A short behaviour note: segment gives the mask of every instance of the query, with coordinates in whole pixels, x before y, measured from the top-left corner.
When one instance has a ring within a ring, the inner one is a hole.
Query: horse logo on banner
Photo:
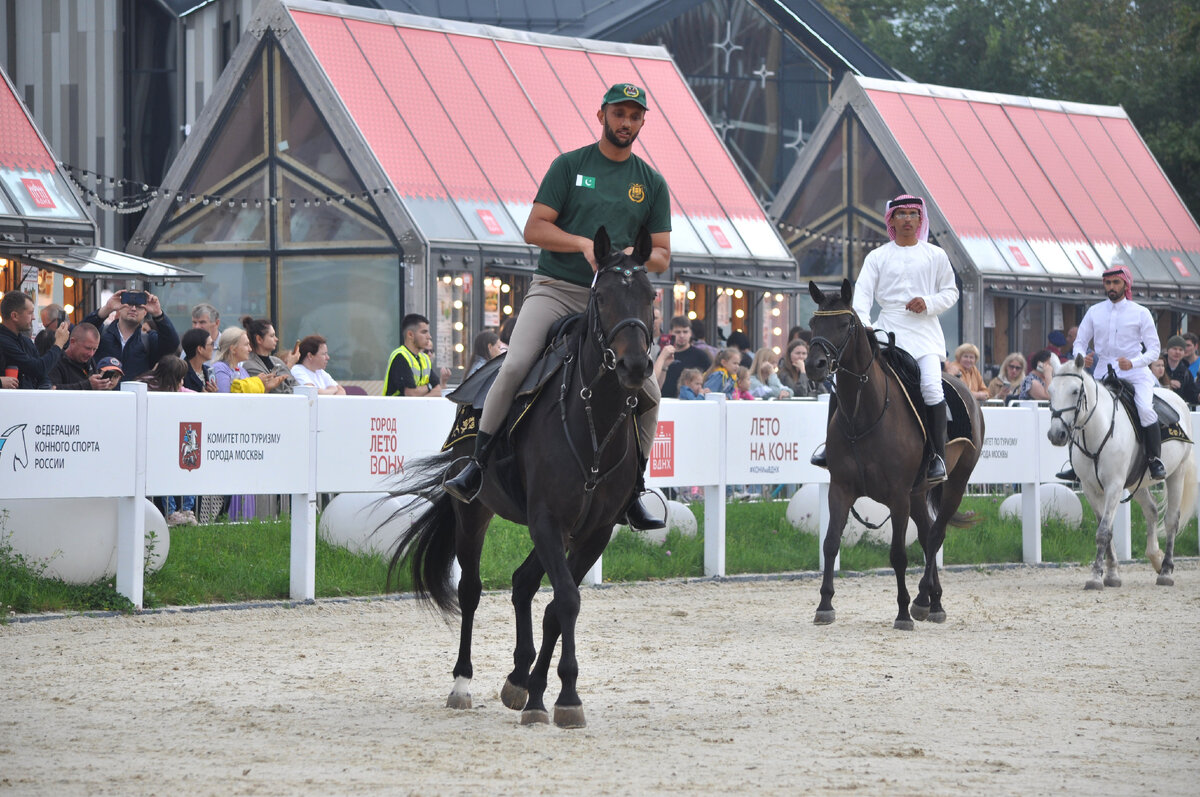
[[[179,437],[179,467],[184,470],[195,470],[199,468],[202,462],[201,441],[201,434],[202,424],[197,422],[181,422]]]
[[[11,452],[13,462],[12,470],[16,472],[18,463],[24,469],[28,464],[28,454],[25,433],[26,424],[17,424],[0,433],[0,457],[5,450]]]

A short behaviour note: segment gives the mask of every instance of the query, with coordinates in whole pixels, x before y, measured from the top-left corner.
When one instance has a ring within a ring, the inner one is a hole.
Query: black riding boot
[[[947,478],[946,466],[944,462],[947,432],[947,403],[943,401],[929,408],[930,422],[929,432],[931,445],[933,449],[933,456],[927,471],[927,482],[931,484],[942,482]]]
[[[825,444],[822,444],[814,453],[810,459],[810,463],[817,467],[826,468],[828,467]],[[837,403],[837,393],[831,393],[829,400],[827,427],[828,429],[828,420],[832,420],[836,411]]]
[[[1063,481],[1073,482],[1078,481],[1078,477],[1072,465],[1068,462],[1066,468],[1056,474],[1056,478]]]
[[[1143,428],[1145,445],[1148,458],[1148,469],[1153,480],[1161,480],[1167,476],[1165,466],[1161,459],[1161,439],[1157,422]]]
[[[647,492],[645,484],[645,474],[647,459],[638,452],[638,470],[633,498],[625,510],[625,521],[632,529],[642,531],[661,529],[665,527],[665,521],[649,514],[640,502],[641,496]]]
[[[466,466],[455,477],[444,482],[443,486],[446,492],[459,501],[469,503],[474,500],[481,488],[484,474],[484,469],[494,441],[493,435],[481,431],[477,433],[475,451]]]

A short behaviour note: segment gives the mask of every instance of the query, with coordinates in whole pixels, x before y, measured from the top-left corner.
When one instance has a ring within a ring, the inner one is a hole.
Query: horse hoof
[[[501,700],[506,707],[513,710],[521,710],[525,707],[528,697],[528,691],[513,684],[510,680],[506,679],[501,692]]]
[[[816,611],[813,622],[817,625],[825,625],[832,624],[835,619],[835,611],[831,609],[829,610],[820,610]]]
[[[1121,579],[1116,576],[1106,576],[1104,580],[1104,585],[1108,587],[1119,588],[1121,585]]]
[[[894,630],[911,631],[915,629],[915,623],[911,620],[903,620],[897,619],[894,623]]]
[[[549,715],[547,711],[539,709],[527,709],[522,712],[520,721],[520,725],[549,724]]]
[[[921,606],[913,602],[910,607],[910,613],[913,619],[917,621],[926,621],[930,616],[930,606]]]
[[[558,727],[567,729],[574,728],[582,728],[586,726],[586,722],[582,706],[560,706],[556,705],[554,708],[554,724]]]
[[[935,623],[945,623],[947,616],[945,611],[938,611],[929,613],[928,621]]]
[[[1172,576],[1164,574],[1159,574],[1156,579],[1156,585],[1163,586],[1174,586],[1174,580]]]
[[[1103,582],[1098,579],[1089,579],[1085,584],[1084,590],[1102,590],[1104,586]]]
[[[457,693],[453,692],[447,697],[446,707],[453,709],[472,709],[472,699],[470,693]]]

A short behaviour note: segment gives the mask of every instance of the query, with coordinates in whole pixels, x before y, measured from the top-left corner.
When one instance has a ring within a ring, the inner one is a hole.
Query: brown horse
[[[910,402],[893,370],[882,359],[878,342],[852,308],[853,285],[844,279],[840,294],[827,296],[811,281],[808,288],[819,309],[810,322],[813,337],[805,371],[814,382],[836,373],[837,408],[828,422],[826,452],[831,479],[829,494],[830,523],[822,549],[825,557],[820,602],[813,621],[817,624],[833,623],[833,569],[848,514],[856,499],[865,495],[887,506],[891,513],[892,535],[890,558],[897,580],[899,610],[893,628],[912,631],[913,619],[945,622],[935,555],[944,542],[947,523],[953,520],[980,452],[984,431],[982,413],[967,388],[958,379],[944,380],[944,387],[954,389],[966,407],[971,426],[971,437],[951,440],[946,448],[947,481],[930,487],[925,478],[926,453],[924,420],[918,412],[920,395]],[[908,517],[915,521],[926,567],[910,609],[904,573],[907,566],[905,536]]]

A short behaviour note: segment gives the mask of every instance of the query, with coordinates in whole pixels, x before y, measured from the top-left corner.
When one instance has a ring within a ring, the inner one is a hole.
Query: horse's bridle
[[[867,372],[859,374],[842,367],[841,360],[847,347],[853,339],[861,324],[855,311],[851,309],[839,310],[817,310],[813,316],[833,316],[846,314],[851,316],[851,322],[841,343],[837,345],[824,336],[814,336],[809,343],[811,347],[818,348],[825,353],[829,360],[828,373],[833,375],[844,369],[848,374],[856,378],[862,383],[866,383],[868,376]]]
[[[637,390],[630,392],[626,397],[623,408],[602,441],[598,435],[591,401],[595,386],[609,373],[616,370],[617,358],[611,346],[618,333],[631,326],[642,333],[647,355],[650,350],[651,335],[648,327],[642,319],[634,317],[622,319],[606,332],[603,328],[596,305],[597,285],[602,275],[613,273],[620,275],[627,286],[637,272],[647,272],[643,265],[631,266],[623,264],[598,268],[590,293],[585,315],[589,333],[580,336],[577,350],[566,357],[559,397],[560,416],[568,445],[584,476],[584,497],[579,514],[570,531],[574,535],[583,519],[587,517],[593,495],[597,487],[625,462],[625,454],[608,470],[601,473],[600,462],[603,452],[615,438],[626,420],[631,418],[638,404]],[[584,374],[579,371],[579,396],[583,400],[592,452],[591,466],[585,464],[570,433],[566,400],[576,366],[581,364],[585,346],[589,340],[593,340],[601,352],[601,365],[592,380],[584,385]]]
[[[1088,410],[1087,391],[1087,381],[1082,374],[1072,373],[1061,373],[1054,376],[1059,379],[1068,377],[1077,378],[1081,382],[1080,393],[1075,405],[1071,407],[1056,408],[1050,403],[1051,419],[1061,421],[1068,430],[1068,459],[1071,446],[1077,447],[1093,464],[1097,482],[1100,482],[1098,463],[1104,447],[1114,434],[1115,428],[1117,407],[1115,406],[1108,430],[1095,452],[1090,451],[1087,446],[1085,427],[1099,407],[1098,400]],[[1074,420],[1068,425],[1063,416],[1069,412],[1075,412]],[[1079,416],[1084,410],[1088,415],[1080,421]],[[1100,383],[1094,381],[1099,396]]]

